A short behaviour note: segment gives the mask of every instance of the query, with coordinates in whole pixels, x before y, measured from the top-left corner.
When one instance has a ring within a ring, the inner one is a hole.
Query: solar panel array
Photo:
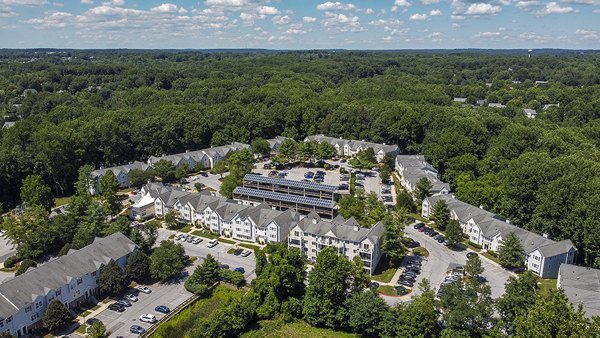
[[[336,206],[336,202],[330,200],[326,200],[315,198],[292,195],[287,194],[268,191],[259,190],[243,187],[236,187],[233,194],[247,195],[249,196],[267,199],[301,204],[320,207],[329,208],[333,208]]]
[[[253,182],[264,183],[283,186],[320,191],[328,192],[332,193],[339,189],[338,187],[330,185],[320,184],[311,182],[290,180],[286,179],[279,178],[267,177],[259,175],[249,174],[245,174],[244,180]]]

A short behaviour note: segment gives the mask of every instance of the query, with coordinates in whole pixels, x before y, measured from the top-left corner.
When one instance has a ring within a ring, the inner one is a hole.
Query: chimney
[[[483,205],[479,205],[479,207],[480,209],[485,210],[485,207]]]
[[[511,220],[507,219],[506,222],[508,224],[512,224]]]
[[[317,224],[317,219],[315,218],[313,218],[312,221],[313,224]]]
[[[354,231],[359,231],[359,226],[358,225],[354,225],[353,227]]]
[[[548,239],[549,238],[549,234],[547,233],[543,233],[542,235],[543,237]]]

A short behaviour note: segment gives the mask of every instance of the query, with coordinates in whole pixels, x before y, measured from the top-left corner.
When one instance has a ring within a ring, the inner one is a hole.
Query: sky
[[[308,49],[382,49],[531,48],[600,49],[600,0],[391,0],[314,1],[310,0],[204,0],[200,1],[68,0],[0,0],[0,48],[122,48],[169,49],[191,48],[198,49],[227,48]]]

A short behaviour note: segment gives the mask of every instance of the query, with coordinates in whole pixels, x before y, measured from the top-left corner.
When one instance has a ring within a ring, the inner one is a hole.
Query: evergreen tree
[[[452,245],[462,242],[463,236],[463,232],[459,222],[456,220],[452,219],[447,223],[445,234],[446,234],[446,238],[450,243]]]
[[[447,204],[445,200],[439,200],[434,206],[433,211],[432,209],[431,219],[435,222],[437,227],[442,230],[445,230],[450,220],[450,211]]]
[[[107,265],[103,267],[100,273],[98,280],[98,285],[101,292],[112,295],[117,295],[121,293],[126,289],[129,284],[129,280],[123,270],[115,261],[111,260]]]
[[[106,174],[101,177],[99,185],[100,185],[100,193],[105,204],[106,209],[111,216],[116,215],[120,211],[122,207],[117,194],[119,187],[118,183],[115,176],[113,172],[109,170]]]
[[[182,272],[185,268],[185,264],[184,259],[185,251],[182,245],[169,240],[161,242],[161,243],[154,251],[151,256],[150,271],[152,277],[161,280],[166,280]]]
[[[499,248],[498,252],[498,256],[500,259],[502,265],[510,268],[519,267],[524,264],[525,253],[522,244],[520,240],[515,233],[511,232],[502,242]]]
[[[430,191],[432,187],[432,185],[430,181],[426,177],[422,177],[416,184],[415,189],[413,193],[415,198],[419,204],[427,197],[430,195]]]
[[[464,270],[466,275],[472,280],[475,281],[481,274],[484,270],[481,263],[481,258],[480,260],[479,255],[473,255],[469,257],[468,257]]]
[[[66,326],[72,319],[71,315],[67,307],[62,303],[58,300],[53,300],[47,307],[42,318],[43,324],[45,328],[52,332],[55,332],[60,329]]]

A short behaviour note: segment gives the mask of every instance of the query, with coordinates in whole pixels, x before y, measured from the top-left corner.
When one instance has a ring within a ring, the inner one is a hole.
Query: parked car
[[[135,295],[131,294],[128,294],[124,296],[125,299],[131,302],[137,302],[138,300],[138,299]]]
[[[220,264],[220,268],[223,269],[229,269],[229,265],[225,264]]]
[[[245,269],[242,267],[236,267],[233,271],[239,272],[243,274],[244,272],[245,274]]]
[[[219,243],[217,239],[211,239],[208,243],[208,247],[211,248],[215,246]]]
[[[151,291],[148,287],[140,285],[136,287],[136,289],[143,293],[147,294],[151,293]]]
[[[139,319],[140,321],[152,324],[156,322],[157,322],[157,320],[155,316],[151,314],[144,314],[139,317]]]
[[[118,303],[114,303],[110,305],[109,306],[108,308],[113,311],[121,312],[125,311],[125,306],[122,305]]]
[[[403,295],[408,293],[408,291],[404,286],[400,285],[396,285],[395,288],[396,291],[398,295]]]
[[[405,280],[401,280],[400,279],[399,284],[404,285],[409,287],[413,287],[414,283],[413,281]]]
[[[131,302],[125,299],[120,299],[122,300],[118,300],[117,303],[122,305],[126,307],[128,307],[132,306]]]
[[[138,325],[132,325],[130,328],[130,332],[133,333],[137,334],[141,334],[145,333],[146,330],[140,326]]]
[[[239,256],[243,251],[243,249],[237,248],[235,250],[234,248],[233,254],[237,256]]]
[[[377,282],[372,281],[372,283],[371,281],[368,285],[368,287],[371,289],[376,289],[381,285]]]
[[[424,227],[424,231],[423,232],[428,235],[434,231],[433,229],[428,227]]]
[[[94,324],[95,322],[99,322],[101,323],[103,322],[98,319],[93,317],[88,319],[85,322],[86,324],[90,326]]]
[[[162,305],[158,305],[160,306],[155,307],[155,311],[156,311],[160,313],[167,314],[171,311],[170,310],[167,306]]]
[[[426,229],[427,228],[423,226],[423,227],[418,228],[419,233],[420,232],[424,232]]]
[[[437,239],[438,243],[444,243],[446,240],[444,236],[443,235],[439,235]]]
[[[205,172],[200,172],[200,175],[204,177],[208,177],[208,174]]]
[[[202,242],[204,240],[201,238],[197,237],[191,242],[194,244],[198,244]]]
[[[466,254],[467,258],[470,258],[479,255],[475,252],[469,252]]]
[[[313,178],[315,174],[313,172],[309,171],[305,173],[304,176],[305,178],[309,179]]]
[[[249,250],[243,250],[241,254],[242,257],[248,257],[251,253],[251,251]]]
[[[186,237],[186,242],[192,243],[195,238],[194,236],[188,236],[190,237]]]

